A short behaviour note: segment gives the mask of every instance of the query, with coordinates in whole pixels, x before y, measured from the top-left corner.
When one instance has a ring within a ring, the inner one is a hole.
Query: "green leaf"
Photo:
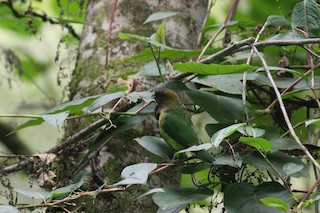
[[[259,138],[245,137],[240,137],[239,141],[245,144],[256,148],[264,151],[265,152],[270,152],[272,150],[272,146],[271,142],[263,138]]]
[[[260,137],[264,135],[265,134],[265,130],[264,129],[256,128],[255,128],[250,125],[246,125],[242,127],[237,129],[237,131],[244,135],[256,138],[256,137]]]
[[[173,69],[177,70],[184,73],[185,72],[190,72],[200,74],[213,75],[228,74],[237,73],[241,73],[255,70],[258,68],[253,66],[245,64],[235,65],[230,65],[210,64],[206,64],[194,62],[188,62],[184,63],[177,63],[173,64]]]
[[[80,182],[68,185],[69,186],[62,187],[55,189],[52,191],[51,192],[51,197],[54,198],[70,195],[69,194],[72,192],[78,189],[83,185],[84,181],[82,179]]]
[[[0,213],[19,213],[19,210],[13,206],[7,205],[0,205]]]
[[[108,143],[113,136],[129,129],[133,127],[137,124],[141,122],[147,117],[148,113],[150,113],[154,112],[155,105],[150,105],[149,106],[145,108],[138,114],[134,116],[122,116],[112,121],[114,126],[112,126],[108,124],[105,130],[101,131],[95,140],[94,140],[90,143],[89,144],[89,148],[88,152],[84,158],[84,160],[85,160],[92,157],[97,152],[107,143]],[[127,112],[131,112],[137,109],[143,105],[139,104]]]
[[[169,157],[173,156],[173,153],[174,151],[162,138],[154,136],[144,136],[140,138],[135,138],[136,141],[144,148],[150,152],[158,156],[163,157]]]
[[[277,209],[277,210],[287,212],[287,211],[289,208],[288,204],[284,201],[278,198],[275,198],[272,197],[268,198],[264,198],[260,199],[261,202],[270,207]]]
[[[139,76],[160,76],[159,70],[158,69],[157,64],[155,60],[154,60],[150,62],[149,62],[143,66],[143,67],[138,73]],[[161,73],[164,74],[165,74],[165,68],[161,63],[160,65]],[[162,56],[162,51],[161,54]]]
[[[163,188],[164,192],[160,192],[153,195],[153,199],[156,204],[158,205],[161,210],[166,210],[170,209],[175,208],[180,205],[186,205],[192,203],[194,203],[207,198],[213,195],[213,193],[211,190],[204,188],[181,188],[177,189]]]
[[[225,128],[222,129],[215,133],[211,138],[211,143],[216,147],[218,147],[223,140],[225,138],[231,135],[240,127],[245,125],[245,123],[240,123],[238,124],[234,124]]]
[[[300,149],[299,145],[293,140],[295,139],[289,138],[279,138],[275,139],[270,139],[270,140],[272,144],[272,151],[287,150],[289,150]]]
[[[193,174],[207,169],[211,168],[212,165],[210,164],[204,163],[200,163],[202,164],[188,164],[183,167],[181,172],[184,174]]]
[[[164,12],[157,12],[150,15],[143,24],[149,23],[150,22],[159,20],[174,16],[180,13],[178,12],[171,11],[168,11]]]
[[[204,91],[192,90],[190,91],[185,91],[188,95],[196,105],[198,105],[203,109],[209,113],[214,119],[220,123],[224,123],[242,121],[243,118],[242,113],[243,115],[242,109],[243,111],[242,100],[236,98],[228,97]]]
[[[237,168],[240,168],[242,165],[242,160],[241,158],[237,153],[235,157],[233,156],[224,156],[218,155],[214,156],[214,160],[213,164],[216,165],[225,165]]]
[[[195,152],[203,150],[207,150],[211,148],[212,148],[212,144],[208,143],[204,143],[206,144],[196,145],[194,145],[188,148],[181,150],[180,150],[177,152],[175,153],[177,154],[189,152]]]
[[[201,53],[202,49],[192,50],[184,50],[174,49],[170,48],[172,49],[166,49],[162,50],[160,55],[160,59],[179,59],[189,57],[195,57],[199,55]],[[147,48],[145,49],[137,54],[138,55],[133,56],[132,59],[141,60],[153,60],[154,58],[152,52],[153,51],[149,48]],[[208,50],[206,52],[207,55],[211,55],[223,49],[220,48],[208,48]]]
[[[303,0],[295,5],[295,6],[292,13],[292,28],[303,28],[302,30],[306,31],[308,33],[309,37],[317,37],[319,36],[320,28],[320,21],[319,23],[320,17],[320,10],[318,4],[313,0]]]
[[[213,88],[214,89],[230,94],[235,94],[239,95],[242,94],[242,83],[238,77],[239,76],[234,76],[234,74],[225,74],[223,75],[201,75],[192,80],[192,82],[194,82],[202,84]]]
[[[37,199],[46,200],[48,198],[50,198],[51,194],[50,192],[46,192],[42,191],[42,192],[30,190],[20,189],[13,189],[15,192],[16,190],[16,192],[33,199]]]
[[[126,94],[123,92],[115,92],[117,93],[105,94],[99,97],[88,107],[87,112],[88,113],[92,112],[97,109],[116,99],[119,98],[123,97]]]
[[[292,156],[289,155],[282,152],[276,151],[277,152],[272,152],[267,154],[267,157],[273,166],[281,176],[286,177],[288,176],[293,177],[299,178],[300,177],[309,177],[309,168],[306,164],[302,162],[300,158]],[[259,169],[264,169],[269,171],[270,172],[274,172],[273,168],[269,165],[263,157],[257,152],[254,152],[247,154],[244,156],[242,156],[244,163],[248,164],[255,167]],[[285,164],[290,163],[288,162],[294,163],[298,165],[302,165],[303,169],[295,173],[289,175],[284,172],[283,168]]]
[[[153,171],[153,170],[157,168],[157,164],[153,163],[138,163],[140,164],[136,164],[128,166],[123,169],[121,173],[121,178],[122,176],[123,180],[118,182],[113,185],[115,186],[132,184],[146,184],[147,182],[149,173]]]
[[[275,35],[268,39],[268,40],[272,41],[270,40],[292,40],[305,39],[305,37],[303,35],[296,32],[295,31],[293,32],[289,31],[291,32],[280,33]]]
[[[312,124],[316,125],[320,125],[320,118],[316,118],[318,119],[312,119],[305,122],[305,125],[306,127]]]
[[[66,111],[62,112],[54,114],[45,114],[40,117],[44,118],[42,119],[54,127],[58,129],[60,128],[63,123],[67,118],[69,115],[69,111]]]
[[[289,162],[283,165],[283,172],[287,174],[288,176],[296,173],[302,170],[303,170],[304,166],[303,165],[290,162]]]
[[[140,92],[132,92],[127,95],[126,98],[135,103],[139,100],[143,100],[145,102],[151,102],[153,100],[152,95],[154,94],[148,91],[142,91]]]
[[[266,26],[291,26],[289,21],[285,19],[286,18],[282,16],[278,16],[272,15],[267,18]]]
[[[37,118],[39,119],[34,119],[30,120],[25,123],[18,126],[10,133],[9,134],[9,135],[13,134],[22,129],[33,126],[39,125],[43,123],[45,121],[41,118]]]
[[[165,192],[163,188],[153,188],[155,189],[151,189],[141,195],[136,198],[139,199],[148,195],[160,192]]]
[[[165,44],[164,45],[166,44],[165,39],[165,27],[163,22],[158,28],[156,31],[156,34],[155,41],[161,44]]]
[[[256,212],[263,213],[274,213],[278,211],[265,205],[261,202],[261,199],[270,197],[277,198],[282,200],[289,206],[292,201],[290,194],[283,186],[276,182],[266,182],[256,186],[246,183],[236,183],[228,185],[225,190],[224,197],[224,204],[227,212],[230,213],[258,213]]]

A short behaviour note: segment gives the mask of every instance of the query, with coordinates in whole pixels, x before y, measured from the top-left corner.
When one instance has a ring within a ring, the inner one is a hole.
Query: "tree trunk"
[[[137,70],[144,62],[140,63],[123,60],[134,55],[148,45],[132,40],[122,40],[117,36],[121,32],[149,36],[154,33],[159,25],[160,21],[143,24],[147,17],[153,13],[163,11],[174,11],[181,12],[181,14],[164,20],[168,46],[185,49],[191,49],[195,48],[197,37],[207,9],[207,0],[179,0],[175,1],[167,0],[119,0],[115,12],[111,37],[109,44],[108,67],[107,80],[109,89],[116,80],[115,76],[125,72]],[[103,93],[104,69],[106,58],[107,35],[109,30],[110,18],[116,0],[91,0],[88,5],[85,23],[79,49],[76,68],[74,71],[70,85],[70,100]],[[158,132],[155,118],[150,118],[139,126],[115,137],[103,148],[91,163],[90,174],[92,180],[87,189],[91,190],[98,187],[104,182],[112,184],[120,180],[121,170],[128,165],[145,162],[162,162],[140,147],[133,139],[145,135],[154,135]],[[157,175],[153,175],[146,186],[133,186],[126,191],[106,194],[101,194],[91,202],[86,201],[82,208],[87,212],[135,212],[155,212],[157,208],[150,197],[137,200],[133,199],[150,188],[161,187],[175,187],[179,185],[180,177],[179,172],[173,171],[179,168],[174,168]],[[63,174],[64,179],[59,180],[61,184],[65,183],[75,175],[72,171],[77,167],[83,156],[78,154],[84,151],[87,143],[85,137],[83,140],[84,148],[75,148],[67,150],[63,153],[64,163],[60,171],[71,171]],[[71,135],[86,127],[90,122],[69,121],[66,127],[66,137]]]

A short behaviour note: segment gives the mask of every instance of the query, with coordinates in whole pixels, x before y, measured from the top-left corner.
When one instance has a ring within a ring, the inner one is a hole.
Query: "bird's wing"
[[[175,146],[171,144],[175,142],[177,143],[181,145],[182,146],[174,147],[175,148],[187,148],[193,145],[196,145],[200,141],[198,135],[194,126],[192,122],[186,113],[183,109],[177,108],[178,109],[167,111],[165,111],[160,114],[160,120],[159,124],[160,128],[160,132],[162,132],[164,139],[173,146]]]

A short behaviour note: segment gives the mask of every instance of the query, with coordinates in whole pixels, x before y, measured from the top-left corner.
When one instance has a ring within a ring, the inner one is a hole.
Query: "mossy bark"
[[[121,32],[149,36],[156,31],[161,22],[154,22],[143,24],[147,17],[153,13],[161,11],[177,11],[183,14],[165,20],[166,32],[168,45],[176,48],[193,49],[207,8],[207,0],[194,1],[190,0],[119,0],[112,25],[112,32],[109,55],[108,78],[112,88],[112,83],[117,81],[115,77],[123,73],[137,70],[144,62],[124,60],[148,46],[141,42],[130,40],[121,40],[117,35]],[[109,28],[110,16],[115,1],[107,0],[92,0],[88,3],[86,20],[80,44],[76,68],[73,73],[70,85],[70,100],[105,92],[102,85],[106,54],[106,39]],[[97,176],[104,182],[111,184],[121,179],[120,174],[122,169],[128,165],[145,162],[163,162],[163,160],[155,157],[148,153],[132,139],[145,135],[158,135],[156,120],[151,116],[138,126],[114,137],[97,155],[93,164],[100,169],[87,168],[91,172],[91,176]],[[157,208],[150,197],[138,200],[133,199],[150,188],[161,187],[179,187],[180,176],[175,167],[156,175],[152,175],[146,186],[134,186],[124,192],[113,193],[108,195],[102,194],[93,200],[84,197],[82,209],[88,212],[155,212]],[[61,170],[71,171],[73,167],[77,166],[86,147],[86,143],[83,144],[84,149],[78,148],[66,151],[60,156],[66,160]],[[66,128],[66,137],[70,136],[89,125],[90,121],[70,121]],[[100,185],[92,179],[92,183],[89,183],[88,189],[93,189]],[[60,183],[66,182],[72,175],[66,172]]]

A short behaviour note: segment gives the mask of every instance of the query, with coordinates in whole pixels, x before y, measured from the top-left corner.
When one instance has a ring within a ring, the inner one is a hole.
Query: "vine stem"
[[[251,46],[253,50],[256,54],[262,63],[267,75],[267,76],[271,83],[277,97],[280,107],[281,110],[284,117],[285,121],[292,136],[296,142],[300,147],[306,155],[312,162],[316,168],[320,171],[320,166],[308,150],[303,144],[300,140],[298,136],[296,134],[291,123],[290,119],[288,115],[283,101],[280,93],[271,74],[271,73],[265,60],[261,54],[254,45],[251,45]]]

